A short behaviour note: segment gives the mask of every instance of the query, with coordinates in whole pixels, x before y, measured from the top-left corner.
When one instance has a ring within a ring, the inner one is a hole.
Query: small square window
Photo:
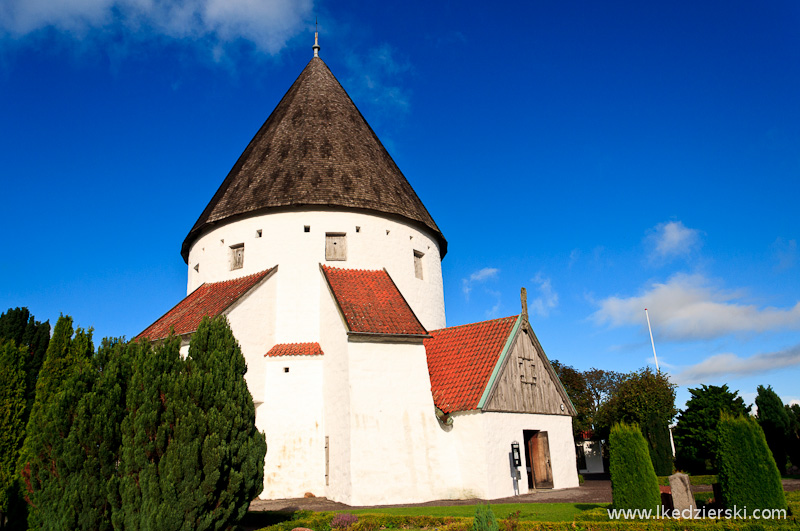
[[[309,225],[305,225],[304,227],[304,231],[305,233],[309,233],[310,231],[310,227]]]
[[[262,229],[258,229],[256,232],[256,236],[257,238],[261,238],[262,236]]]
[[[355,229],[356,232],[359,233],[361,228],[360,226],[356,226]]]
[[[326,233],[325,254],[327,261],[342,261],[346,260],[347,253],[346,246],[346,233]]]
[[[243,267],[244,253],[244,244],[238,244],[230,247],[231,251],[230,261],[231,265],[231,270],[239,269]]]
[[[423,279],[423,269],[422,258],[424,254],[420,252],[415,250],[413,253],[414,257],[414,269],[416,278]]]
[[[289,367],[284,367],[283,369],[284,373],[289,373]]]

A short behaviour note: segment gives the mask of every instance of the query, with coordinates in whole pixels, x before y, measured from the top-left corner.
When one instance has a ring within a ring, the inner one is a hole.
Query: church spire
[[[319,46],[318,41],[318,31],[315,31],[315,43],[313,47],[312,46],[313,52],[313,57],[319,57],[318,53],[321,47]],[[317,30],[318,24],[315,18],[315,30]]]

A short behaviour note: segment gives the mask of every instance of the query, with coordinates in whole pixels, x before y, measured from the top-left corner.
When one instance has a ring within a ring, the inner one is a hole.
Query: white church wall
[[[320,294],[320,326],[319,331],[320,345],[324,353],[323,360],[323,394],[324,434],[328,443],[328,461],[326,466],[328,478],[324,496],[332,500],[348,503],[351,497],[350,402],[349,370],[346,331],[337,306],[321,273],[317,271],[318,290]],[[325,474],[325,468],[320,473]]]
[[[577,487],[578,483],[571,418],[570,416],[489,412],[483,414],[485,435],[487,439],[487,463],[489,463],[489,482],[487,495],[490,499],[514,495],[514,483],[512,479],[509,464],[509,455],[512,441],[520,443],[522,456],[521,477],[519,484],[519,493],[528,493],[526,469],[527,465],[524,453],[524,430],[548,431],[549,446],[554,489]]]
[[[258,411],[260,418],[259,428],[265,431],[268,449],[265,460],[264,489],[260,496],[264,498],[302,498],[307,491],[319,496],[324,494],[324,467],[323,380],[323,356],[282,356],[267,358],[263,374],[266,385],[263,404]]]
[[[447,465],[441,458],[443,433],[436,419],[431,393],[424,346],[420,344],[352,342],[348,343],[351,398],[351,473],[353,478],[352,495],[348,503],[356,505],[367,505],[421,502],[442,497],[447,487],[452,485]]]
[[[386,269],[426,329],[437,329],[445,326],[445,320],[440,250],[434,237],[425,230],[404,221],[371,213],[340,210],[322,211],[292,210],[252,216],[221,225],[199,237],[189,249],[187,293],[205,282],[218,282],[252,274],[280,264],[280,276],[277,280],[277,307],[276,342],[318,341],[315,335],[319,321],[319,285],[315,282],[319,262],[336,267],[366,269]],[[325,241],[326,233],[342,233],[346,235],[347,255],[344,261],[325,261]],[[244,244],[244,259],[242,268],[231,270],[231,246]],[[416,278],[414,266],[414,250],[422,254],[422,279]]]
[[[224,312],[228,319],[231,329],[241,348],[247,364],[248,370],[245,377],[254,402],[263,402],[265,389],[265,354],[275,343],[275,335],[276,307],[275,302],[276,294],[277,278],[281,273],[280,269],[240,298]]]

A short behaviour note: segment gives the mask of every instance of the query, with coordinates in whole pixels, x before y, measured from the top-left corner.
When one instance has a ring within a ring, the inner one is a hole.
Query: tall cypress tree
[[[65,487],[64,460],[66,440],[69,435],[77,404],[76,397],[83,395],[85,382],[75,376],[90,369],[93,349],[91,333],[78,329],[73,338],[72,318],[61,316],[57,323],[46,353],[36,385],[36,397],[31,410],[18,466],[24,485],[23,492],[31,507],[28,523],[32,529],[55,529],[70,528],[61,522],[60,507]]]
[[[144,347],[135,361],[127,401],[129,413],[123,424],[123,439],[120,488],[120,509],[114,518],[115,528],[128,530],[155,529],[167,531],[182,530],[230,529],[243,517],[251,500],[261,492],[266,444],[264,436],[255,429],[255,409],[244,379],[246,365],[240,349],[223,317],[210,321],[205,318],[192,338],[187,359],[180,359],[178,339],[171,338],[151,351]]]
[[[26,379],[24,370],[26,351],[25,347],[17,347],[13,340],[0,340],[0,402],[0,528],[5,528],[7,518],[11,527],[17,527],[17,522],[23,509],[18,491],[18,480],[16,472],[16,466],[25,431],[25,403]]]
[[[266,443],[264,434],[258,432],[255,426],[255,408],[244,377],[247,367],[239,345],[234,337],[224,315],[211,320],[205,318],[192,338],[187,359],[187,380],[189,397],[201,412],[202,424],[198,427],[203,435],[200,460],[202,473],[200,479],[199,490],[203,496],[202,514],[197,529],[226,529],[240,520],[245,514],[250,502],[263,490],[263,474]]]
[[[60,455],[54,456],[60,475],[59,481],[62,493],[58,507],[59,520],[64,528],[90,530],[112,530],[112,514],[116,498],[117,465],[120,457],[121,433],[120,425],[125,415],[125,397],[131,369],[128,345],[113,339],[105,339],[90,364],[84,364],[85,370],[75,371],[59,396],[58,412],[72,421]]]
[[[132,342],[130,357],[133,363],[126,399],[127,414],[122,423],[120,458],[120,475],[113,517],[114,528],[130,531],[157,529],[169,530],[182,529],[184,507],[170,506],[180,485],[162,484],[162,460],[174,441],[177,416],[176,412],[185,401],[179,388],[181,373],[184,363],[180,355],[180,339],[172,337],[153,348],[147,343]]]
[[[14,340],[17,345],[26,347],[25,364],[24,368],[26,375],[26,400],[27,404],[25,416],[26,423],[35,397],[36,381],[50,340],[50,325],[48,321],[42,323],[36,320],[27,308],[18,308],[10,309],[0,315],[0,339]]]
[[[791,423],[782,401],[770,386],[758,386],[755,402],[758,409],[757,420],[763,431],[770,450],[780,473],[785,475],[787,455],[787,440]]]

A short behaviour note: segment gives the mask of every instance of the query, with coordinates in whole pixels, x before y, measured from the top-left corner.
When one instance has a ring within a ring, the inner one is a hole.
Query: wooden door
[[[533,481],[535,488],[553,488],[553,481],[550,457],[548,432],[544,431],[538,431],[528,440],[529,448],[529,453],[531,460],[531,466]]]

